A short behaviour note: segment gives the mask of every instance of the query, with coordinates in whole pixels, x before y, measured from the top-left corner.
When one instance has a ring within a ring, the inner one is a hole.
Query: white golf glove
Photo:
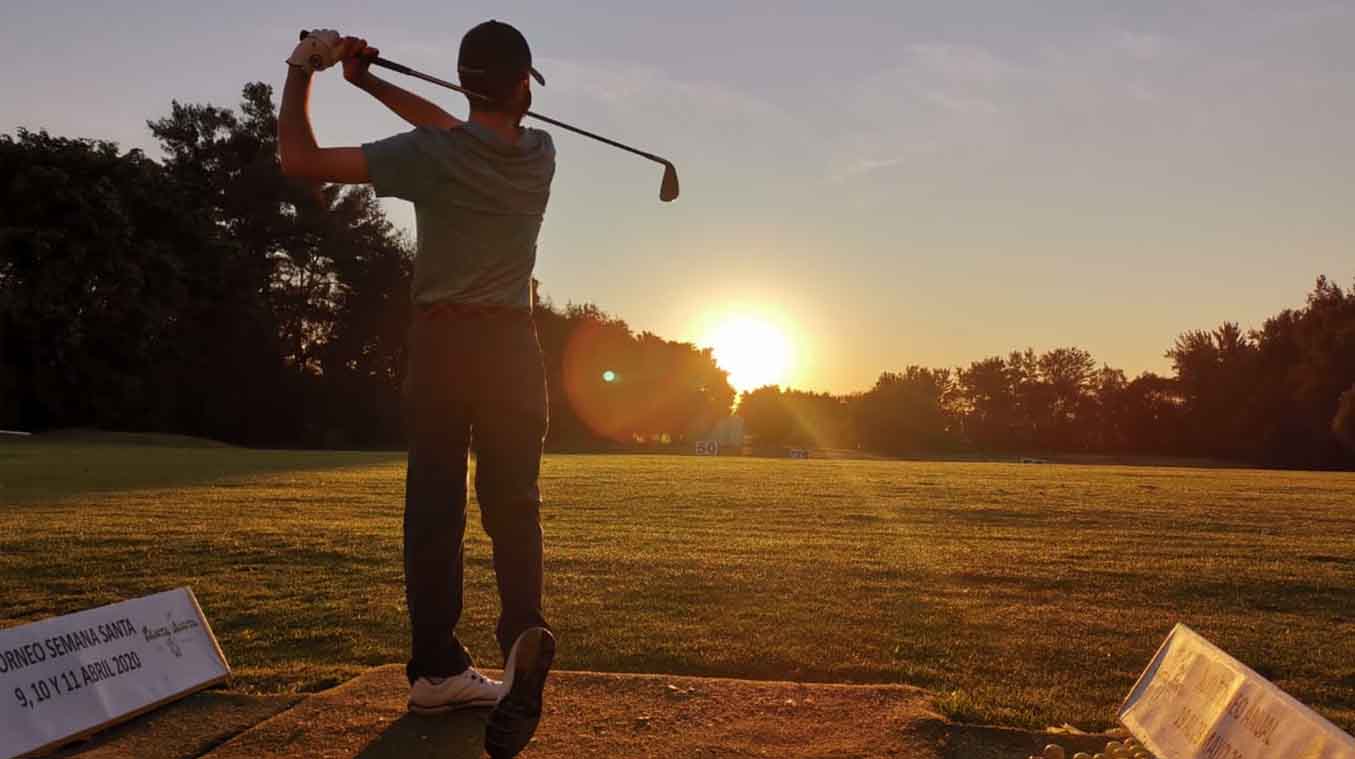
[[[330,29],[311,30],[298,44],[291,55],[287,60],[288,64],[312,73],[326,69],[338,62],[338,44],[341,38],[337,31]]]

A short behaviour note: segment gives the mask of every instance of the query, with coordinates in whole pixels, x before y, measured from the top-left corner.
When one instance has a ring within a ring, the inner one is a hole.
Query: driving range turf
[[[937,710],[957,721],[1032,727],[1071,723],[1088,730],[1110,725],[1116,707],[1174,623],[1183,621],[1349,731],[1355,724],[1355,473],[973,463],[559,455],[544,461],[548,612],[561,640],[558,668],[804,681],[912,684],[938,692]],[[0,628],[182,585],[193,586],[236,672],[231,689],[254,693],[313,692],[404,657],[406,642],[400,542],[404,455],[115,445],[34,440],[0,443]],[[472,498],[463,638],[484,666],[499,667],[491,635],[497,608],[488,545]]]

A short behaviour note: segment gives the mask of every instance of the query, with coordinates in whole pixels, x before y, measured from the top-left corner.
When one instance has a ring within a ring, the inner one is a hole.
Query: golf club
[[[543,115],[528,110],[525,115],[648,159],[665,166],[660,191],[660,199],[665,202],[671,202],[679,196],[679,182],[674,165],[666,159]],[[488,101],[489,97],[469,90],[445,80],[424,73],[404,65],[381,57],[371,58],[371,64],[432,83],[455,91],[476,99]],[[300,34],[300,39],[305,39],[310,32],[303,30]]]

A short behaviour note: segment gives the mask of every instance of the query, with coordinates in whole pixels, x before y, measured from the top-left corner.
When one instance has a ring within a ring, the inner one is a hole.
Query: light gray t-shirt
[[[516,144],[510,145],[480,125],[468,122],[451,129],[419,128],[362,146],[376,195],[413,201],[416,213],[417,249],[411,296],[418,306],[444,302],[531,308],[531,284],[538,234],[542,223],[555,168],[555,148],[548,132],[524,127]]]

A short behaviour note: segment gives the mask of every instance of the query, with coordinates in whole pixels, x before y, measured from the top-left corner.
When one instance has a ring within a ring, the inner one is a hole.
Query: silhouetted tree
[[[246,85],[241,115],[215,106],[173,104],[170,116],[148,124],[168,157],[160,165],[135,150],[122,155],[112,143],[58,138],[23,131],[0,139],[0,166],[7,178],[0,215],[0,372],[0,422],[30,429],[75,425],[182,432],[253,444],[318,444],[336,440],[369,443],[399,441],[398,390],[409,275],[410,248],[385,219],[368,190],[300,188],[282,179],[276,156],[274,110],[268,85]]]
[[[1172,362],[1180,391],[1185,401],[1184,413],[1187,439],[1182,443],[1197,454],[1241,459],[1249,453],[1248,436],[1257,349],[1252,339],[1244,335],[1236,323],[1226,322],[1213,331],[1195,330],[1181,334],[1166,355]]]
[[[300,443],[305,419],[305,375],[287,366],[289,347],[296,343],[280,313],[287,307],[274,301],[273,285],[283,259],[288,259],[287,236],[304,205],[283,209],[282,202],[289,189],[276,165],[275,150],[257,101],[270,91],[263,85],[245,87],[247,110],[257,118],[243,122],[231,110],[210,105],[172,103],[170,115],[147,124],[166,154],[165,169],[175,180],[178,192],[213,224],[217,246],[197,253],[185,275],[193,291],[183,318],[190,332],[182,341],[183,356],[164,380],[177,390],[181,431],[232,441],[260,444]]]
[[[1095,448],[1104,435],[1098,425],[1102,417],[1097,382],[1106,379],[1097,373],[1094,359],[1086,351],[1075,348],[1060,348],[1038,355],[1030,348],[1012,353],[1006,358],[992,357],[957,370],[955,411],[969,440],[982,449],[995,451],[1044,450],[1087,450]]]
[[[1347,447],[1351,453],[1355,455],[1355,384],[1343,393],[1339,400],[1337,412],[1332,422],[1332,430]]]
[[[999,356],[972,363],[968,369],[957,370],[958,389],[961,401],[960,406],[963,429],[969,440],[982,450],[1001,451],[1012,449],[1020,422],[1013,373],[1009,371],[1005,360]]]
[[[752,437],[756,448],[765,449],[779,448],[789,444],[795,427],[792,415],[778,386],[766,386],[741,393],[737,413],[744,419],[746,433]]]
[[[1091,380],[1091,390],[1081,403],[1080,424],[1084,447],[1088,450],[1105,453],[1122,452],[1127,449],[1129,440],[1129,408],[1126,402],[1129,383],[1124,371],[1104,365]]]
[[[811,448],[855,448],[857,444],[853,431],[850,407],[856,396],[841,397],[829,394],[789,389],[782,393],[782,401],[790,413],[793,423],[790,442],[797,446]]]
[[[551,408],[551,422],[547,442],[551,450],[680,443],[706,436],[720,420],[728,417],[735,397],[726,372],[718,367],[709,349],[699,349],[688,343],[667,341],[649,332],[634,336],[624,321],[611,317],[593,304],[569,304],[562,310],[541,294],[537,282],[536,324],[545,359]]]
[[[1190,452],[1185,446],[1183,433],[1185,400],[1181,395],[1176,380],[1148,372],[1134,379],[1126,386],[1121,402],[1124,408],[1126,451],[1143,454],[1182,454]]]
[[[404,374],[405,338],[410,311],[410,286],[412,275],[412,248],[393,228],[369,188],[364,187],[339,195],[329,212],[340,231],[327,235],[326,251],[334,284],[325,326],[326,340],[312,352],[318,365],[324,404],[322,425],[312,421],[312,427],[325,430],[326,444],[392,445],[401,442],[401,386]]]
[[[185,386],[202,388],[194,399],[194,431],[230,440],[342,445],[391,443],[400,440],[399,396],[412,250],[385,218],[368,188],[302,186],[282,176],[277,156],[276,115],[270,86],[256,82],[245,86],[239,115],[216,106],[172,104],[170,116],[147,123],[167,154],[165,169],[177,179],[181,191],[212,219],[229,253],[203,262],[211,266],[209,285],[197,302],[208,311],[191,320],[201,331],[194,343],[211,349],[193,354],[183,367]],[[216,380],[197,385],[205,375]]]
[[[182,316],[198,294],[186,272],[193,270],[196,255],[212,255],[220,250],[209,221],[179,192],[171,176],[137,150],[121,154],[114,143],[63,138],[20,130],[17,137],[0,136],[0,237],[0,354],[7,399],[0,407],[0,424],[34,430],[73,425],[165,429],[173,427],[173,388],[159,372],[176,361],[192,332]]]
[[[1339,406],[1341,396],[1355,381],[1355,292],[1348,293],[1324,277],[1319,277],[1303,308],[1286,310],[1266,321],[1263,327],[1252,335],[1257,345],[1256,369],[1251,379],[1254,399],[1250,417],[1249,438],[1253,443],[1248,459],[1260,463],[1306,467],[1337,467],[1348,461],[1330,424]]]
[[[1087,351],[1076,348],[1058,348],[1041,355],[1036,363],[1041,391],[1039,396],[1043,403],[1039,406],[1031,409],[1032,416],[1037,419],[1037,443],[1046,450],[1085,450],[1092,436],[1090,425],[1094,423],[1093,397],[1091,393],[1097,364]]]
[[[953,425],[950,411],[954,393],[954,381],[950,370],[911,366],[900,373],[882,373],[873,388],[856,399],[851,406],[853,424],[861,444],[869,450],[894,455],[954,450],[961,446],[958,431]]]

